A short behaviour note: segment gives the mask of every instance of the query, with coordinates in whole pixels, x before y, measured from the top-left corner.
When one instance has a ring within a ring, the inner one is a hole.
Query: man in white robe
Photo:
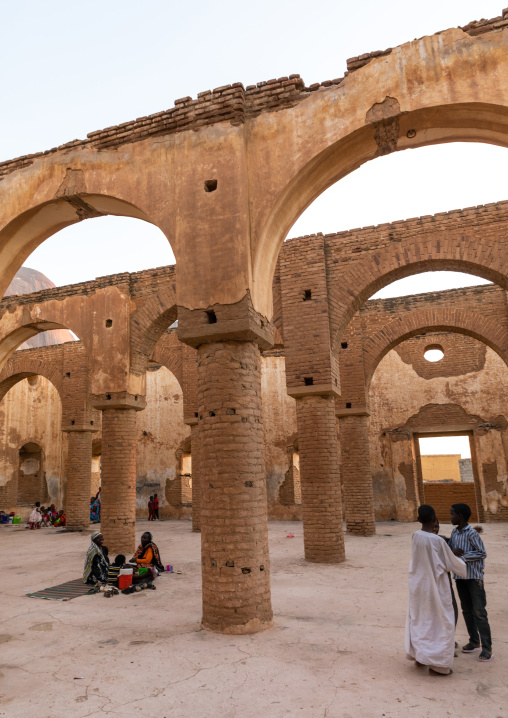
[[[466,563],[453,554],[444,539],[432,533],[436,519],[434,508],[423,504],[418,511],[418,519],[422,524],[422,528],[413,534],[412,547],[412,558],[409,568],[409,597],[406,627],[406,652],[408,657],[420,665],[429,667],[431,674],[448,675],[452,673],[455,641],[455,619],[448,571],[465,578],[467,574]]]

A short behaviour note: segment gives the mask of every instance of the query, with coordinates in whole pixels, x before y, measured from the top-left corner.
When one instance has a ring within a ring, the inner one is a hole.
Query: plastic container
[[[138,575],[142,576],[148,573],[148,568],[145,566],[140,565],[138,568]]]
[[[131,569],[131,572],[122,574],[121,571],[118,580],[118,585],[120,590],[123,590],[130,587],[132,584],[133,575]]]
[[[12,523],[15,524],[21,524],[21,517],[19,516],[14,516],[13,519]]]
[[[8,515],[4,514],[3,513],[0,517],[0,521],[2,524],[6,524],[9,522],[9,518]]]
[[[119,576],[124,575],[133,575],[133,568],[121,568],[119,574]]]

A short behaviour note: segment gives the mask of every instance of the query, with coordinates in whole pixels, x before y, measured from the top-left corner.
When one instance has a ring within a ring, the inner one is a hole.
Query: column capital
[[[306,385],[295,387],[287,387],[287,394],[295,399],[308,396],[340,396],[340,392],[338,391],[338,387],[334,387],[331,383],[325,383],[321,384]]]
[[[92,400],[93,407],[100,410],[115,409],[132,409],[139,411],[145,409],[146,403],[146,398],[141,395],[135,395],[125,391],[120,392],[112,392],[99,395],[93,395]]]
[[[274,325],[254,309],[248,292],[241,301],[231,305],[215,304],[207,308],[199,309],[189,309],[182,306],[178,306],[178,336],[182,342],[196,348],[201,345],[209,343],[232,341],[251,342],[257,343],[261,349],[267,349],[272,347],[274,342]]]
[[[337,408],[335,411],[336,416],[339,418],[354,416],[363,416],[370,417],[370,411],[365,407],[358,407],[356,408]]]
[[[61,432],[90,432],[92,433],[97,432],[101,429],[93,425],[93,422],[89,423],[72,424],[63,426],[61,428]]]

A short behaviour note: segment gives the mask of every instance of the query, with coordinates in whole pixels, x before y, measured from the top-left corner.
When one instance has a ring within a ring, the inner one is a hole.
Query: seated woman
[[[55,527],[60,526],[58,527],[66,526],[66,517],[63,510],[60,510],[56,519],[53,524]]]
[[[108,562],[103,552],[102,548],[104,539],[101,531],[95,531],[91,537],[91,544],[87,552],[85,562],[83,574],[83,583],[93,585],[99,583],[107,583],[108,575]]]
[[[162,564],[158,547],[152,540],[152,534],[149,532],[145,532],[141,537],[141,543],[130,562],[131,563],[135,563],[139,566],[145,566],[149,568],[154,578],[159,574],[156,572],[163,572],[164,568]]]
[[[48,510],[50,522],[52,526],[58,517],[58,512],[56,511],[55,504],[51,504]]]

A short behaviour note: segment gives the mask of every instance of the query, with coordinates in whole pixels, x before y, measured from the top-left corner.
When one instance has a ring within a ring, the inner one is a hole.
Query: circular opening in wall
[[[443,348],[439,345],[431,345],[426,348],[424,352],[424,357],[426,361],[433,362],[437,362],[443,359],[444,355]]]
[[[27,378],[27,383],[28,381],[29,386],[34,387],[38,386],[39,382],[39,377],[38,375],[34,375]]]

